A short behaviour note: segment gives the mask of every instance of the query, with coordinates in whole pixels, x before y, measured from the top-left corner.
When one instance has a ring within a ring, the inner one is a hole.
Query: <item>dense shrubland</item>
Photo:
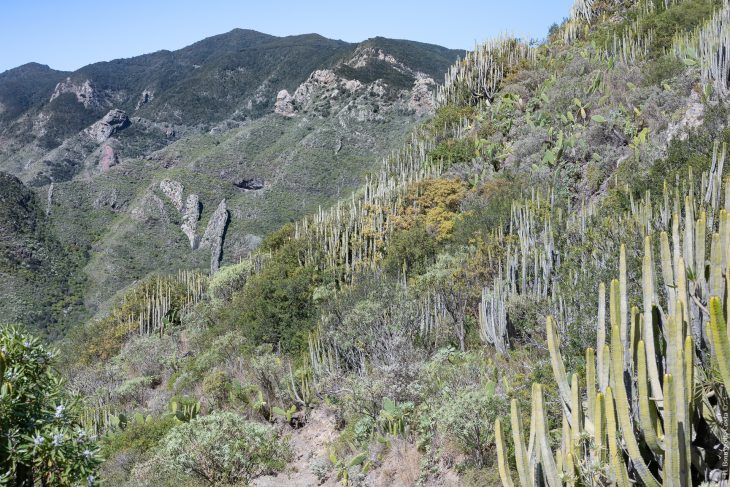
[[[352,197],[267,237],[256,255],[209,278],[190,274],[151,277],[129,290],[108,315],[77,330],[65,343],[62,365],[74,388],[85,396],[84,426],[99,436],[104,459],[102,475],[119,485],[160,484],[161,480],[196,485],[249,482],[253,477],[282,470],[290,457],[287,436],[307,422],[314,408],[334,411],[339,435],[313,469],[321,476],[359,486],[401,446],[412,445],[420,484],[445,485],[452,471],[467,485],[531,485],[543,476],[547,485],[697,484],[719,474],[717,452],[725,442],[718,416],[726,400],[730,354],[725,325],[730,201],[726,184],[727,114],[716,49],[725,49],[724,12],[703,28],[717,7],[727,12],[726,4],[709,0],[616,2],[579,0],[572,14],[543,45],[527,46],[514,39],[492,40],[452,68],[438,96],[439,110]]]

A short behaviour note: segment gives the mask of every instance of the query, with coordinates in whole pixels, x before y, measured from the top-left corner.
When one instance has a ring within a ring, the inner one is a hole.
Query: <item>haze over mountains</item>
[[[350,193],[421,118],[433,112],[432,93],[446,70],[463,52],[415,42],[376,38],[355,45],[310,34],[282,38],[240,28],[199,42],[178,51],[165,51],[89,65],[74,72],[57,71],[33,62],[0,74],[0,170],[9,174],[1,188],[1,204],[14,205],[18,197],[27,202],[28,215],[18,219],[14,213],[4,212],[5,224],[26,230],[5,233],[0,271],[7,282],[0,308],[12,320],[39,327],[75,323],[92,313],[128,284],[152,272],[176,272],[182,263],[192,269],[216,268],[222,260],[231,263],[248,254],[269,231]],[[21,247],[31,256],[26,263],[12,258]]]

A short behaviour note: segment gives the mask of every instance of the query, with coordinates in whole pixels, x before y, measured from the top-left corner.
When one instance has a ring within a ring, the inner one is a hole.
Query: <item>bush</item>
[[[103,438],[101,452],[105,460],[101,472],[105,481],[112,485],[118,485],[128,480],[131,468],[137,463],[148,459],[154,452],[160,440],[167,434],[170,429],[180,423],[174,417],[169,415],[142,422],[129,421],[125,429],[108,434]]]
[[[135,471],[136,480],[143,483],[152,480],[147,475],[157,475],[163,479],[172,477],[192,479],[212,485],[247,485],[254,479],[262,475],[275,473],[283,469],[290,458],[291,454],[288,443],[279,439],[275,431],[272,427],[247,420],[231,412],[221,412],[198,418],[175,427],[162,439],[157,453],[152,460]]]
[[[243,289],[251,272],[251,265],[250,261],[243,261],[237,264],[222,267],[211,279],[208,290],[211,300],[217,304],[229,302],[235,293]]]
[[[64,389],[62,380],[51,367],[54,354],[44,348],[38,339],[24,333],[13,327],[1,327],[0,335],[0,485],[26,486],[35,485],[72,486],[81,483],[91,485],[95,483],[95,474],[99,461],[96,454],[96,446],[80,426],[76,402]]]
[[[299,262],[299,247],[302,242],[287,242],[274,256],[261,272],[251,277],[242,293],[235,296],[231,306],[226,308],[224,312],[233,314],[229,319],[243,327],[245,335],[255,343],[267,343],[280,346],[283,351],[292,352],[301,350],[306,345],[307,333],[314,326],[315,310],[311,300],[318,279],[314,269],[310,267],[302,267]]]
[[[470,106],[459,106],[448,104],[438,109],[430,124],[432,132],[436,135],[442,134],[447,130],[453,129],[461,124],[464,118],[472,118],[476,110]]]
[[[472,387],[461,390],[453,395],[446,396],[443,404],[438,410],[436,415],[437,427],[441,434],[454,438],[465,453],[470,456],[472,461],[479,466],[484,466],[494,448],[494,435],[493,426],[497,417],[510,415],[507,400],[497,395],[493,392],[480,387]]]
[[[230,377],[223,370],[214,370],[205,377],[202,384],[203,394],[213,408],[218,408],[223,406],[228,400],[232,385]]]
[[[472,139],[466,138],[464,139],[448,139],[442,142],[429,153],[429,160],[431,164],[443,163],[445,169],[455,164],[469,162],[477,156],[477,152],[475,143]]]
[[[423,273],[435,257],[437,250],[435,239],[428,231],[425,225],[418,223],[408,229],[395,232],[388,247],[388,253],[383,263],[383,267],[393,276],[402,275],[404,265],[408,275],[419,275]]]

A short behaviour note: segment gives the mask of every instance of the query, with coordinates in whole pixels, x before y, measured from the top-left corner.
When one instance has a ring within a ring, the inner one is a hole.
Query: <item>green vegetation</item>
[[[79,418],[79,405],[76,399],[66,391],[62,380],[52,368],[54,353],[44,347],[38,339],[13,327],[3,326],[0,330],[0,484],[15,486],[38,485],[76,486],[81,482],[90,485],[96,485],[96,470],[100,460],[94,442],[80,425]]]
[[[271,427],[248,421],[232,413],[215,413],[176,426],[167,433],[158,445],[156,454],[149,462],[138,467],[132,476],[142,484],[168,486],[176,485],[189,479],[201,481],[208,485],[248,485],[251,480],[264,474],[274,473],[284,468],[290,456],[288,445],[279,439]]]
[[[713,15],[714,1],[623,2],[578,0],[572,16],[544,44],[528,45],[509,37],[486,42],[451,69],[437,95],[438,107],[354,194],[318,211],[302,203],[305,193],[280,193],[266,201],[306,207],[310,215],[298,220],[294,210],[259,227],[267,236],[249,259],[232,259],[212,278],[166,271],[134,283],[104,312],[65,340],[63,368],[85,399],[84,427],[99,434],[106,459],[100,474],[120,485],[244,485],[259,476],[314,475],[321,484],[444,485],[452,481],[475,485],[698,485],[723,467],[724,427],[720,421],[730,384],[727,300],[730,227],[730,179],[725,162],[728,142],[727,89],[716,62],[725,38],[692,33]],[[221,134],[205,134],[165,148],[160,157],[187,157],[200,165],[173,169],[186,186],[197,176],[204,209],[221,196],[212,178],[197,167],[220,171],[235,154],[284,152],[288,135],[267,147],[272,132],[291,133],[291,119],[276,119],[267,126],[253,124]],[[333,168],[310,161],[299,168],[313,171],[306,184],[327,186]],[[313,449],[308,472],[283,472],[298,448]],[[256,207],[257,193],[250,191],[229,198]],[[730,10],[725,5],[709,26],[722,25]]]

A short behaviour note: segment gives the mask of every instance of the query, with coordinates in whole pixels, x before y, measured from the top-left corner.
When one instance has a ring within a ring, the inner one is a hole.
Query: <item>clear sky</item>
[[[0,72],[33,61],[63,70],[73,70],[90,63],[152,52],[162,49],[175,50],[209,36],[226,32],[238,27],[252,29],[279,36],[317,32],[326,37],[354,42],[377,36],[414,40],[442,45],[447,47],[469,49],[473,44],[505,31],[526,38],[543,38],[551,24],[566,17],[573,0],[368,0],[212,0],[202,1],[180,0],[0,0]]]

